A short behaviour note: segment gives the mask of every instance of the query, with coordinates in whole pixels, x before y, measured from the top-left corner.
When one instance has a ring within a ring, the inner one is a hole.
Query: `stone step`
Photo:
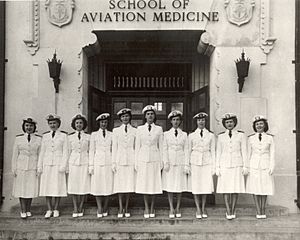
[[[91,239],[100,239],[104,240],[109,239],[166,239],[170,240],[187,239],[191,240],[198,239],[206,239],[223,240],[232,239],[237,240],[256,239],[260,240],[273,239],[283,240],[287,239],[292,240],[296,240],[300,239],[300,215],[295,214],[287,216],[273,216],[263,220],[258,220],[251,216],[240,216],[234,220],[228,221],[224,217],[212,216],[204,220],[199,220],[192,217],[184,217],[178,220],[169,219],[165,216],[158,216],[153,219],[145,219],[138,216],[133,216],[128,219],[118,219],[115,217],[111,217],[100,219],[93,218],[86,216],[80,219],[75,219],[65,216],[56,219],[52,218],[47,220],[40,216],[31,218],[24,220],[19,219],[16,215],[7,213],[0,213],[0,239],[28,239]]]
[[[287,208],[279,206],[266,206],[266,214],[269,216],[281,216],[288,215],[289,212]],[[237,205],[236,214],[242,216],[252,216],[256,215],[255,205]],[[209,216],[225,216],[225,209],[224,205],[207,205],[207,212]],[[95,216],[97,211],[96,203],[86,203],[84,212],[85,216]],[[73,210],[72,204],[64,204],[60,206],[60,212],[62,216],[69,216],[72,214]],[[46,205],[33,205],[31,210],[34,215],[40,216],[44,214],[46,210]],[[195,216],[195,206],[191,206],[189,207],[182,207],[181,210],[182,216]],[[169,216],[169,209],[166,205],[166,207],[157,206],[155,211],[157,216]],[[141,205],[140,207],[131,207],[129,210],[132,216],[143,216],[144,209]],[[118,212],[118,207],[109,207],[109,214],[112,216],[116,216]],[[18,205],[12,208],[12,213],[18,214],[20,210]]]

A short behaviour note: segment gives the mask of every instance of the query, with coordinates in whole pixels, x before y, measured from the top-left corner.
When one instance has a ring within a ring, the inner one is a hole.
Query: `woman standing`
[[[109,113],[104,113],[99,115],[96,119],[99,124],[99,130],[92,133],[91,135],[89,153],[89,172],[91,175],[91,194],[96,197],[97,207],[97,217],[100,218],[104,217],[108,215],[108,203],[109,197],[113,192],[113,182],[112,159],[112,133],[107,130],[108,123]]]
[[[42,139],[41,150],[38,163],[38,171],[41,175],[40,184],[40,196],[45,196],[48,209],[45,215],[45,218],[50,218],[53,213],[53,217],[59,217],[59,212],[58,208],[60,200],[60,197],[67,197],[67,192],[66,173],[67,169],[68,149],[67,134],[58,130],[61,124],[61,121],[59,116],[53,114],[49,114],[46,119],[48,123],[50,130],[43,135]],[[54,198],[54,205],[52,202],[52,198]]]
[[[155,194],[162,194],[161,171],[163,166],[162,162],[163,154],[163,131],[161,126],[155,125],[156,117],[156,110],[155,106],[147,105],[142,111],[146,120],[145,124],[137,128],[136,138],[135,157],[135,168],[137,172],[136,183],[136,193],[144,194],[144,203],[145,205],[144,218],[155,217],[154,205],[155,199]],[[151,198],[150,209],[149,206],[149,200],[150,196]]]
[[[207,194],[212,194],[214,189],[213,184],[213,177],[212,177],[215,173],[215,135],[205,128],[208,116],[205,112],[201,112],[192,117],[197,120],[197,128],[194,132],[189,135],[189,149],[191,169],[191,190],[193,194],[197,210],[196,214],[196,218],[200,219],[208,217],[206,209],[206,202]],[[201,197],[201,208],[200,205],[200,195]]]
[[[118,193],[119,207],[118,218],[122,218],[124,216],[128,218],[130,215],[128,208],[130,193],[133,193],[135,190],[135,180],[134,157],[136,129],[132,127],[130,123],[132,117],[131,113],[131,109],[125,108],[120,110],[117,114],[122,124],[121,126],[113,129],[112,157],[113,161],[114,183],[114,193]],[[125,207],[123,204],[123,199],[125,195]]]
[[[181,216],[180,206],[181,202],[181,193],[188,190],[187,182],[188,160],[188,142],[187,133],[182,131],[179,127],[182,122],[183,113],[177,110],[173,110],[168,116],[168,119],[171,121],[172,127],[170,130],[164,133],[163,148],[163,160],[164,166],[162,176],[162,180],[163,190],[168,192],[168,198],[170,209],[169,218],[180,218]],[[176,209],[174,209],[173,200],[173,196],[175,192],[177,196],[177,200]]]
[[[12,194],[15,198],[19,198],[21,209],[20,216],[24,219],[32,216],[31,212],[31,208],[32,198],[38,197],[38,180],[37,169],[38,155],[40,150],[41,140],[41,136],[33,133],[36,131],[36,121],[31,118],[26,118],[28,119],[23,119],[22,129],[24,133],[17,135],[15,141],[13,149],[12,164],[12,170],[14,177],[13,189]]]
[[[75,131],[68,136],[69,150],[69,168],[68,189],[68,193],[72,195],[73,205],[74,208],[72,216],[74,218],[83,216],[83,206],[85,198],[85,195],[90,193],[90,176],[88,170],[89,157],[88,155],[89,147],[90,135],[85,133],[84,130],[87,126],[87,121],[85,116],[80,114],[76,114],[72,119],[71,126]]]
[[[246,139],[243,132],[234,130],[237,124],[237,118],[235,114],[230,113],[226,113],[222,119],[222,123],[226,130],[226,131],[219,134],[218,139],[217,145],[216,166],[216,173],[218,177],[217,193],[221,193],[223,194],[226,207],[226,218],[229,220],[236,218],[235,209],[238,198],[238,193],[245,193],[245,183],[243,175],[247,175],[246,160],[247,156],[246,145]]]
[[[248,141],[248,167],[250,168],[249,175],[247,180],[246,191],[248,193],[253,194],[257,213],[256,218],[260,219],[262,218],[266,218],[265,208],[267,197],[267,195],[274,195],[274,184],[273,173],[275,165],[274,154],[274,145],[273,136],[265,132],[269,130],[267,119],[262,116],[255,116],[253,122],[253,128],[255,133],[249,136]]]

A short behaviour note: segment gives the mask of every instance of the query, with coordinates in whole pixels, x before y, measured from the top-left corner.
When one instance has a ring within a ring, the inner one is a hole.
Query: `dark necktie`
[[[27,139],[29,143],[31,139],[31,138],[30,134],[28,134]]]
[[[81,138],[81,134],[82,133],[78,132],[78,137],[79,141]]]
[[[263,140],[262,139],[262,135],[263,134],[259,133],[259,141]]]
[[[229,130],[229,135],[230,139],[232,136],[232,132],[233,131]]]
[[[178,135],[178,131],[179,130],[175,129],[175,137],[179,136]]]
[[[200,133],[201,139],[203,136],[203,129],[201,129]]]
[[[103,130],[103,136],[105,139],[106,132],[105,134],[105,130]]]
[[[125,131],[127,134],[127,124],[125,127]]]
[[[149,133],[151,130],[151,125],[149,123],[148,128]]]
[[[55,131],[53,131],[52,133],[52,137],[53,139],[55,135]]]

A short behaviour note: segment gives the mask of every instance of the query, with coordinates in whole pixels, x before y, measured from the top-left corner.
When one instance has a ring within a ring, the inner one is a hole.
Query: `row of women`
[[[197,123],[197,129],[189,135],[179,128],[184,116],[180,111],[174,110],[168,116],[172,126],[170,130],[163,133],[162,127],[155,124],[156,118],[156,108],[150,104],[144,108],[142,112],[146,121],[144,125],[135,128],[131,126],[131,110],[127,108],[120,110],[117,114],[122,124],[111,132],[107,130],[109,114],[105,113],[98,116],[99,130],[94,132],[90,136],[83,131],[87,125],[86,117],[78,113],[72,120],[71,126],[76,131],[68,135],[58,130],[62,121],[59,116],[51,114],[47,118],[50,131],[45,133],[41,136],[35,134],[36,122],[31,118],[24,119],[22,127],[24,134],[17,135],[13,150],[12,167],[14,178],[13,196],[19,198],[21,207],[21,218],[31,217],[30,209],[32,198],[39,196],[45,196],[48,209],[44,218],[59,217],[59,199],[68,195],[72,195],[74,210],[72,216],[77,217],[83,216],[85,195],[90,194],[95,196],[97,204],[97,218],[108,216],[108,201],[110,195],[117,193],[119,202],[118,218],[130,217],[129,200],[132,193],[144,194],[144,218],[155,218],[155,195],[167,192],[170,209],[169,218],[181,218],[181,194],[186,191],[193,192],[196,208],[196,218],[207,218],[206,203],[206,197],[214,191],[213,174],[218,176],[216,192],[223,194],[226,208],[226,216],[228,220],[236,218],[235,210],[239,192],[253,194],[258,218],[266,218],[265,208],[267,195],[273,195],[274,191],[273,175],[274,167],[274,144],[272,135],[268,134],[268,123],[266,118],[262,116],[254,116],[253,125],[254,133],[247,138],[243,132],[235,130],[237,123],[236,115],[229,113],[223,116],[222,123],[226,130],[218,135],[216,147],[214,134],[205,127],[208,116],[204,111],[193,116]],[[173,204],[173,194],[176,194],[177,204]],[[248,175],[246,183],[244,175]],[[68,182],[66,178],[68,172]]]

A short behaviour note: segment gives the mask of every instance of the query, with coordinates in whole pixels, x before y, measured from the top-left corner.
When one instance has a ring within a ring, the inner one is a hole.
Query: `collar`
[[[232,129],[231,132],[233,134],[235,134],[237,131],[238,130]],[[226,128],[225,134],[229,134],[229,130],[227,129]]]
[[[144,125],[147,127],[150,125],[152,126],[150,127],[154,127],[155,125],[153,122],[152,124],[148,124],[147,121]]]
[[[131,126],[132,125],[128,123],[127,125],[123,124],[120,126],[121,128],[125,129],[125,127],[126,125],[128,130]]]
[[[195,132],[199,132],[200,134],[201,130],[201,129],[197,128],[195,131]],[[205,128],[202,129],[204,131],[202,132],[207,132],[209,131]]]

